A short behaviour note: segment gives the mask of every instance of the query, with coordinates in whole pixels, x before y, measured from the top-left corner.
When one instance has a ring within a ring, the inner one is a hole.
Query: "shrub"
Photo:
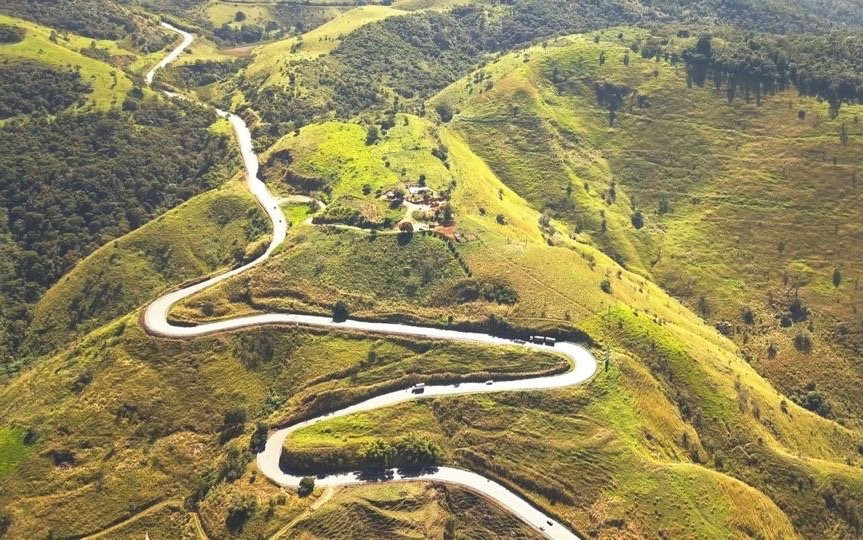
[[[225,523],[228,530],[233,533],[237,533],[241,532],[246,523],[256,511],[257,505],[257,501],[253,496],[235,497],[228,511]]]
[[[834,286],[838,288],[841,283],[842,277],[841,272],[839,268],[835,268],[832,277],[832,281]]]
[[[799,404],[803,407],[823,417],[829,417],[831,413],[831,407],[826,397],[820,391],[814,390],[810,390],[799,399]]]
[[[452,108],[450,104],[446,102],[441,102],[436,105],[435,109],[441,120],[445,123],[449,122],[453,117],[453,112]]]
[[[314,491],[315,485],[315,481],[313,477],[308,476],[301,478],[298,489],[298,494],[302,497],[308,496]]]
[[[640,210],[636,210],[631,216],[631,222],[633,226],[637,229],[641,229],[644,225],[644,221],[643,214]]]
[[[507,224],[507,220],[506,216],[502,214],[497,214],[496,219],[497,223],[501,225],[505,225]]]
[[[19,27],[2,24],[0,24],[0,43],[17,43],[23,40],[26,33],[24,29]]]
[[[267,425],[262,423],[258,423],[251,437],[249,445],[250,450],[255,453],[258,453],[264,450],[266,444],[268,429]]]
[[[747,307],[742,310],[741,317],[742,321],[747,324],[754,324],[755,320],[755,315],[751,308]]]
[[[605,279],[601,281],[600,285],[600,289],[604,292],[610,295],[612,288],[611,282],[607,279]]]
[[[379,137],[379,130],[377,126],[373,125],[368,127],[367,131],[366,140],[366,145],[373,145],[378,141]]]
[[[238,436],[243,431],[246,418],[246,412],[240,409],[232,409],[225,412],[222,425],[220,429],[219,439],[222,444]]]
[[[398,225],[399,230],[403,233],[413,233],[414,231],[414,227],[412,223],[407,221],[403,221]]]
[[[808,353],[812,351],[813,345],[813,341],[811,336],[808,332],[804,331],[797,334],[794,338],[794,347],[799,351],[804,353]]]
[[[338,300],[334,305],[332,309],[333,317],[334,322],[342,322],[346,321],[349,315],[349,310],[347,305],[344,301]]]

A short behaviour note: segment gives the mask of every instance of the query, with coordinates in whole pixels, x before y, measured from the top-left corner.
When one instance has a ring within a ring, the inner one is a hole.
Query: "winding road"
[[[248,264],[161,296],[146,307],[141,318],[142,325],[149,334],[171,338],[192,338],[246,327],[273,324],[294,324],[380,335],[395,335],[501,346],[520,346],[510,340],[485,334],[416,326],[351,320],[336,322],[327,317],[282,313],[271,313],[247,316],[190,326],[175,326],[168,321],[168,312],[174,304],[222,281],[263,263],[286,238],[288,226],[279,205],[279,201],[258,177],[259,161],[253,149],[251,133],[243,120],[236,115],[216,109],[219,115],[229,120],[236,134],[246,171],[247,187],[267,213],[273,225],[272,241],[265,253]],[[566,356],[571,361],[571,370],[557,375],[496,382],[426,386],[423,393],[414,393],[408,388],[375,397],[331,413],[286,427],[270,434],[264,450],[257,455],[257,467],[272,481],[283,486],[298,487],[301,477],[287,474],[280,469],[279,462],[285,440],[293,432],[325,420],[403,403],[413,399],[426,399],[443,396],[510,391],[532,391],[553,389],[577,385],[590,379],[597,369],[596,359],[587,349],[574,343],[559,342],[553,348],[524,342],[520,347],[557,353]],[[504,486],[470,471],[447,467],[439,467],[418,475],[404,476],[398,471],[390,471],[391,477],[387,481],[433,481],[459,485],[494,501],[549,538],[568,539],[578,538],[564,526]],[[192,43],[194,35],[162,22],[164,27],[183,36],[182,42],[145,75],[147,84],[151,84],[156,71],[173,61]],[[316,486],[340,486],[379,482],[362,478],[356,472],[317,477]]]

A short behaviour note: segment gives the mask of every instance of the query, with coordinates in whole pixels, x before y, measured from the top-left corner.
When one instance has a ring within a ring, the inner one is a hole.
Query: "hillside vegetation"
[[[533,537],[537,534],[502,509],[464,489],[421,482],[291,491],[267,481],[252,462],[272,430],[414,384],[455,384],[561,373],[572,367],[554,351],[314,330],[294,325],[253,327],[190,340],[150,337],[139,324],[143,305],[171,288],[253,260],[270,245],[269,223],[243,183],[229,124],[192,100],[170,100],[140,85],[141,76],[177,37],[157,27],[159,16],[201,37],[156,83],[242,115],[252,128],[264,178],[291,225],[286,242],[262,264],[183,301],[169,315],[180,325],[257,313],[294,312],[472,330],[513,338],[539,334],[582,343],[600,361],[599,371],[585,384],[550,391],[469,395],[419,400],[317,423],[286,439],[279,464],[297,474],[429,464],[466,468],[506,486],[583,538],[859,538],[863,533],[862,321],[858,306],[861,271],[861,39],[863,7],[851,0],[748,1],[398,0],[391,2],[226,2],[215,0],[11,0],[0,6],[0,253],[0,368],[0,535],[15,538],[152,538]]]
[[[0,501],[10,537],[28,537],[48,532],[58,538],[95,533],[119,522],[164,518],[168,524],[179,518],[166,507],[151,508],[164,502],[198,512],[211,537],[227,535],[226,515],[251,499],[257,509],[245,525],[246,534],[272,534],[306,506],[301,500],[257,478],[251,461],[250,438],[258,422],[267,422],[274,410],[309,415],[340,402],[348,403],[393,386],[404,386],[437,377],[483,379],[509,373],[558,371],[567,367],[559,357],[453,344],[380,339],[268,329],[190,341],[156,340],[144,335],[131,315],[105,326],[60,353],[38,363],[0,389],[0,466],[4,488]]]
[[[850,217],[862,212],[858,183],[861,143],[860,107],[846,105],[832,119],[831,106],[784,91],[757,101],[742,94],[730,100],[724,88],[687,87],[685,65],[643,59],[624,45],[640,37],[629,33],[620,39],[612,31],[597,43],[587,36],[527,51],[529,62],[508,58],[476,74],[470,82],[454,85],[440,98],[460,110],[452,127],[461,132],[501,179],[539,208],[569,223],[581,240],[594,243],[625,266],[655,280],[741,345],[747,358],[792,397],[825,415],[859,425],[857,391],[862,371],[853,359],[861,355],[863,323],[855,307],[860,270],[859,225]],[[612,107],[608,93],[621,100]]]
[[[450,103],[455,116],[435,133],[446,153],[447,170],[452,176],[458,253],[477,281],[496,280],[515,292],[514,304],[482,304],[474,311],[447,304],[439,311],[417,309],[385,296],[398,286],[378,290],[376,311],[355,300],[363,291],[363,279],[341,280],[337,296],[314,284],[302,285],[303,303],[273,303],[268,299],[303,282],[305,258],[318,261],[329,249],[304,253],[300,243],[286,249],[258,274],[190,300],[193,319],[319,305],[321,313],[338,298],[360,306],[354,315],[446,325],[468,324],[499,332],[509,328],[591,338],[614,348],[609,368],[586,387],[539,394],[463,398],[408,405],[321,424],[287,441],[285,463],[352,463],[373,441],[395,441],[411,432],[442,447],[444,462],[463,466],[502,481],[561,518],[582,534],[594,536],[620,531],[632,536],[758,535],[774,538],[827,535],[852,536],[859,531],[861,434],[806,411],[766,382],[728,339],[648,281],[655,239],[634,226],[630,190],[621,178],[609,203],[612,161],[593,146],[591,136],[606,143],[644,115],[637,108],[616,110],[614,129],[589,77],[569,77],[589,90],[560,93],[552,83],[536,84],[555,73],[555,60],[589,75],[604,47],[609,85],[635,84],[633,80],[614,81],[613,72],[644,80],[651,110],[688,92],[684,69],[623,57],[630,48],[578,36],[506,57],[451,87],[428,106],[439,117],[437,104]],[[342,155],[327,146],[327,138],[312,137],[310,146],[287,144],[294,151],[283,169],[300,171],[311,163],[319,164],[316,174],[335,194],[352,186],[354,176],[333,174],[341,164],[365,161],[375,155],[377,145],[367,145],[365,159],[354,155],[361,147],[345,145]],[[706,109],[741,107],[752,117],[760,111],[696,87]],[[328,246],[327,235],[299,225],[291,238],[313,238],[312,246]],[[346,245],[316,271],[328,272],[331,265],[346,266],[351,247]],[[381,242],[365,233],[328,233],[353,242]],[[282,274],[271,269],[283,259],[293,261]],[[576,218],[591,211],[597,227]],[[546,203],[570,196],[569,203],[558,208]],[[602,238],[603,213],[611,236]],[[383,277],[393,264],[377,265]],[[629,271],[601,251],[612,252]],[[642,217],[648,225],[654,219],[645,209]],[[550,91],[555,97],[536,103]],[[411,243],[400,248],[407,257]]]

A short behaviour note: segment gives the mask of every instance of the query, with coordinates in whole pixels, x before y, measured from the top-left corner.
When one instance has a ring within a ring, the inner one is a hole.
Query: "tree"
[[[399,230],[403,233],[405,233],[410,234],[414,232],[414,227],[412,223],[408,221],[404,221],[399,224]]]
[[[847,146],[848,142],[848,134],[846,125],[843,123],[840,127],[840,141],[843,146]]]
[[[435,107],[435,109],[440,118],[442,122],[446,123],[450,121],[453,117],[453,113],[452,106],[447,102],[439,102]]]
[[[835,268],[832,277],[832,281],[835,287],[839,287],[841,283],[842,279],[842,277],[841,272],[839,268]]]
[[[264,450],[266,444],[268,429],[267,425],[262,423],[258,423],[251,437],[249,447],[252,452],[259,453]]]
[[[644,225],[644,221],[643,214],[640,210],[636,210],[631,216],[631,222],[633,226],[637,229],[641,229]]]
[[[252,496],[238,497],[233,500],[226,517],[226,527],[230,532],[235,533],[241,532],[246,523],[256,510],[257,506],[257,500]]]
[[[606,293],[610,294],[612,289],[611,282],[607,279],[605,279],[601,281],[600,286],[601,290]]]
[[[382,470],[392,466],[396,457],[396,449],[385,441],[377,439],[365,446],[361,451],[363,466],[369,470]]]
[[[379,137],[379,131],[378,126],[372,125],[368,127],[367,132],[366,141],[366,145],[373,145],[378,141]]]
[[[340,300],[334,304],[332,309],[333,317],[333,321],[338,322],[342,322],[346,321],[349,315],[349,310],[347,305],[344,301]]]
[[[237,22],[242,22],[246,20],[246,14],[242,11],[238,10],[235,14],[234,19]]]
[[[308,496],[314,491],[315,485],[315,481],[313,477],[306,476],[301,479],[299,483],[298,491],[298,495],[302,497]]]

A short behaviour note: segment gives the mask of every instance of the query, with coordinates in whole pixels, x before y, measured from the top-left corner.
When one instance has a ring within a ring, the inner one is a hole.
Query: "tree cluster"
[[[83,81],[78,71],[70,69],[57,69],[39,62],[22,60],[0,64],[0,120],[23,114],[54,114],[67,108],[91,92],[92,88]]]
[[[742,93],[746,100],[754,98],[758,103],[763,96],[792,86],[802,95],[817,97],[829,103],[832,115],[837,115],[842,103],[863,103],[863,57],[860,53],[863,47],[863,35],[856,34],[833,33],[825,35],[802,35],[783,37],[764,35],[751,35],[728,40],[716,46],[709,35],[702,35],[694,46],[685,51],[683,55],[690,83],[703,86],[708,80],[718,89],[724,89],[730,102]]]
[[[207,127],[216,119],[211,111],[186,103],[174,104],[153,99],[138,102],[134,111],[60,115],[53,119],[28,117],[9,120],[0,129],[0,250],[4,254],[0,266],[0,352],[8,353],[17,346],[26,327],[28,307],[79,260],[106,242],[142,225],[160,213],[217,184],[227,175],[225,169],[231,156],[229,141],[225,136],[212,133]]]

